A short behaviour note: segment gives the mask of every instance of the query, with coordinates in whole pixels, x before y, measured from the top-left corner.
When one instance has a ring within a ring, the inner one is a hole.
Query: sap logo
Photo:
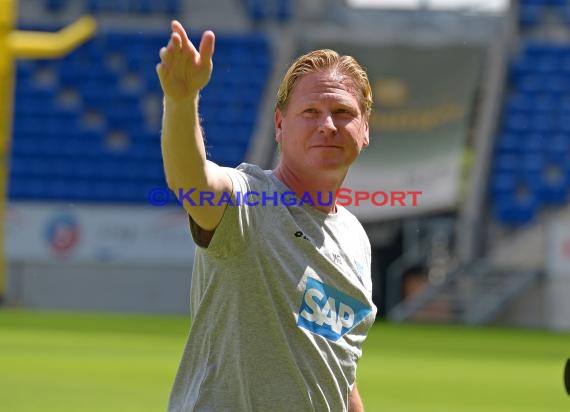
[[[361,276],[364,274],[364,266],[359,261],[355,260],[354,262],[356,267],[357,274]]]
[[[361,322],[371,311],[371,309],[355,299],[347,295],[312,278],[308,278],[305,292],[301,304],[297,325],[312,332],[331,340],[336,341],[351,329]]]

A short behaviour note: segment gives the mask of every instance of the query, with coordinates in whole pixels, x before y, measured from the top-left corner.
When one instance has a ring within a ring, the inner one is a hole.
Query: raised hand
[[[213,67],[212,58],[214,47],[215,37],[213,31],[204,31],[198,51],[191,42],[182,25],[177,21],[172,21],[171,26],[172,33],[168,45],[160,49],[160,57],[161,61],[156,68],[164,94],[168,98],[177,101],[195,97],[201,89],[205,87],[210,79]]]

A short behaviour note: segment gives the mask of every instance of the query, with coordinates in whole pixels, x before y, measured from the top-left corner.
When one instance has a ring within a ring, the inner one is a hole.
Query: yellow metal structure
[[[92,17],[86,16],[81,18],[69,26],[55,33],[33,32],[14,30],[16,19],[16,0],[0,0],[0,161],[0,212],[0,300],[4,297],[6,289],[6,276],[5,241],[4,237],[10,145],[12,129],[15,59],[56,58],[61,57],[79,46],[93,36],[96,30],[96,22]]]

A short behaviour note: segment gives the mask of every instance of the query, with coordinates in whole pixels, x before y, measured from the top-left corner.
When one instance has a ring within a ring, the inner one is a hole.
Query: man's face
[[[288,104],[284,112],[276,110],[275,117],[276,139],[281,146],[281,163],[289,169],[319,172],[340,172],[345,173],[357,157],[363,147],[368,146],[369,140],[368,118],[362,112],[358,103],[352,80],[348,77],[327,71],[320,71],[300,77],[290,94]]]

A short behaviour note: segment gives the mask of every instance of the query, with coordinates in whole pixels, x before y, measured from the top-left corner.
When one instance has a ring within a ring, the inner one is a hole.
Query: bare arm
[[[355,384],[349,398],[348,412],[364,412],[364,407],[355,382]]]
[[[204,192],[214,193],[216,200],[224,192],[230,192],[232,188],[230,179],[217,164],[207,161],[198,111],[200,90],[206,86],[211,76],[213,67],[212,58],[215,38],[213,32],[207,31],[202,35],[199,50],[191,43],[182,25],[173,20],[171,37],[168,45],[160,50],[161,61],[156,68],[164,94],[164,108],[161,144],[166,178],[169,188],[175,192],[194,221],[205,230],[214,230],[222,218],[227,202],[220,206],[211,206],[206,203],[201,204],[199,193]],[[193,189],[196,190],[189,196],[196,205],[179,195],[188,193]]]

